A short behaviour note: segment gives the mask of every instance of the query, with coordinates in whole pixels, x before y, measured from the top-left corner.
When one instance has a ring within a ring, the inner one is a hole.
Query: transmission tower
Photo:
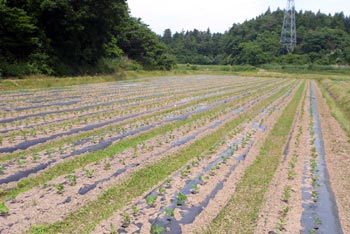
[[[296,40],[296,32],[295,11],[295,4],[294,0],[287,0],[287,6],[285,10],[284,20],[282,30],[281,37],[281,41],[282,45],[286,48],[289,53],[293,52],[296,46],[297,41]]]

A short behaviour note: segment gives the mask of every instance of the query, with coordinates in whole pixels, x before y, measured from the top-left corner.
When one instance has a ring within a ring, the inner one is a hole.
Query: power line
[[[285,10],[284,19],[281,36],[281,41],[282,45],[286,48],[289,53],[293,52],[296,46],[297,41],[296,40],[296,31],[295,10],[295,4],[294,0],[287,0],[287,6]]]

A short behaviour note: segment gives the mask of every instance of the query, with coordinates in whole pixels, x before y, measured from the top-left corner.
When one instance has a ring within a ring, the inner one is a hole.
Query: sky
[[[165,29],[170,28],[173,33],[177,31],[198,29],[203,31],[210,27],[211,32],[223,32],[229,29],[233,23],[240,23],[253,18],[265,12],[270,7],[272,11],[278,8],[284,9],[288,0],[127,0],[130,9],[131,15],[137,18],[141,18],[143,22],[147,24],[153,31],[160,35],[164,32]],[[350,15],[350,0],[295,0],[296,10],[311,10],[315,12],[319,10],[323,13],[333,13],[343,11],[345,15]]]

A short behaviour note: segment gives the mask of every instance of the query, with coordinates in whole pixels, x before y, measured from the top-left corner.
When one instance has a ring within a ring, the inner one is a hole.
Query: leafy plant
[[[68,175],[66,178],[68,182],[71,186],[75,186],[77,183],[77,177],[74,175]]]
[[[134,205],[133,204],[131,208],[132,210],[133,214],[135,217],[138,213],[139,212],[138,208]]]
[[[164,193],[165,195],[166,189],[162,186],[160,186],[159,189],[159,194],[163,195]]]
[[[152,196],[150,195],[146,197],[146,203],[151,207],[155,207],[155,205],[157,198],[156,196]]]
[[[5,216],[9,213],[9,209],[6,205],[5,203],[0,203],[0,216]]]
[[[4,166],[0,166],[0,174],[4,174],[5,170],[5,167]]]
[[[93,170],[89,170],[85,169],[84,171],[86,176],[89,178],[92,178],[95,171]]]
[[[64,192],[64,184],[54,184],[53,186],[57,191],[58,194],[63,194]]]
[[[165,230],[164,227],[162,227],[158,225],[152,225],[151,230],[151,234],[163,234],[161,233]]]
[[[197,184],[194,184],[191,189],[191,193],[194,194],[198,193],[198,191],[199,189]]]
[[[117,234],[115,227],[112,223],[110,223],[110,227],[111,231],[110,234]]]
[[[167,209],[166,207],[165,212],[165,214],[169,217],[167,218],[169,221],[173,219],[175,215],[174,213],[175,209]]]
[[[187,196],[184,194],[180,192],[177,196],[177,201],[176,199],[177,205],[178,205],[180,206],[184,204],[187,200]]]
[[[292,190],[290,186],[287,186],[284,188],[283,199],[282,198],[283,201],[288,203],[288,202],[291,197],[291,192]]]
[[[122,227],[125,228],[126,228],[130,225],[131,221],[130,215],[126,213],[124,213],[123,215],[122,213],[123,220]]]
[[[112,166],[110,162],[106,162],[104,165],[104,170],[108,170],[112,168],[110,167]]]

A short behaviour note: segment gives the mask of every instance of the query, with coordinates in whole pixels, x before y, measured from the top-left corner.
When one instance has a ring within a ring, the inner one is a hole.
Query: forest
[[[178,64],[198,64],[207,65],[214,64],[259,66],[265,64],[292,64],[345,65],[350,63],[350,18],[342,13],[327,15],[320,12],[303,11],[297,12],[297,49],[289,55],[280,43],[280,36],[284,12],[279,9],[273,12],[269,9],[261,15],[255,18],[239,24],[234,24],[224,33],[212,33],[209,29],[205,31],[193,30],[172,33],[170,29],[166,29],[163,35],[157,35],[139,18],[132,17],[126,0],[102,0],[98,1],[88,0],[36,0],[26,1],[22,0],[14,1],[0,0],[0,77],[18,77],[34,74],[60,76],[114,73],[123,70],[170,70]]]
[[[22,0],[14,1],[0,0],[0,73],[4,76],[19,76],[39,73],[59,76],[104,73],[114,72],[126,65],[136,69],[141,68],[162,70],[171,68],[175,63],[174,58],[167,53],[167,46],[162,43],[157,35],[153,32],[140,20],[130,16],[126,0],[86,0],[82,1],[76,0],[36,0],[28,1]]]
[[[233,24],[231,28],[224,33],[211,33],[210,28],[206,31],[192,30],[172,33],[170,29],[166,29],[162,37],[162,41],[170,47],[171,53],[175,55],[178,63],[185,64],[225,64],[238,65],[247,64],[255,66],[266,64],[291,64],[300,65],[309,64],[330,65],[337,64],[342,65],[350,63],[350,19],[342,13],[337,13],[333,15],[324,14],[320,12],[314,13],[310,11],[300,11],[296,13],[297,35],[297,49],[289,55],[280,42],[280,37],[284,13],[285,11],[278,9],[272,13],[269,8],[264,14],[240,24]]]

